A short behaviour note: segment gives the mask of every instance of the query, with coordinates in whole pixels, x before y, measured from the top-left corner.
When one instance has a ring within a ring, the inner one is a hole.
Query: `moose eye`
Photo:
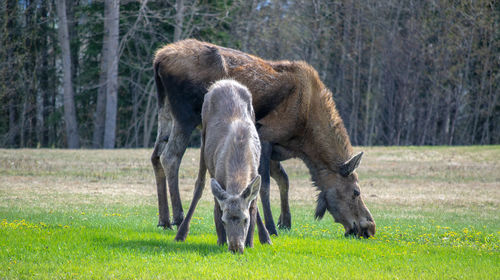
[[[244,221],[245,224],[249,223],[248,222],[248,218],[245,218]]]

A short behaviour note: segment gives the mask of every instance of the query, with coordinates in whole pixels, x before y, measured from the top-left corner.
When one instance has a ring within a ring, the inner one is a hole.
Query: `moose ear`
[[[212,178],[211,181],[211,186],[212,192],[215,197],[219,203],[220,203],[227,199],[228,196],[225,190],[223,189],[222,188],[215,178]]]
[[[359,166],[363,152],[361,152],[359,153],[340,166],[339,171],[339,172],[342,176],[346,177],[354,172],[355,169]]]
[[[322,191],[321,191],[317,199],[317,206],[315,214],[315,219],[317,220],[321,220],[323,217],[327,209],[326,194],[326,192]]]
[[[241,194],[241,195],[245,201],[249,203],[254,200],[259,192],[261,184],[261,176],[259,175],[257,175],[250,183],[247,187]]]

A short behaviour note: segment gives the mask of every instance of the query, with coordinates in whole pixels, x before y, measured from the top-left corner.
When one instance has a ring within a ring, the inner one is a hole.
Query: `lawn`
[[[243,255],[233,255],[224,247],[217,246],[212,210],[212,194],[207,186],[192,223],[190,235],[184,243],[173,242],[175,231],[157,228],[157,206],[154,178],[149,159],[151,149],[127,150],[0,150],[0,279],[34,278],[39,279],[99,279],[103,278],[138,279],[206,278],[211,279],[318,279],[322,278],[385,279],[499,279],[500,267],[500,146],[470,147],[356,147],[365,152],[358,174],[360,178],[362,195],[377,224],[377,233],[373,239],[343,238],[343,226],[334,223],[330,214],[320,221],[313,219],[316,191],[312,187],[306,167],[298,159],[284,162],[291,184],[292,229],[272,237],[273,245],[259,245],[257,234],[255,248],[247,249]],[[180,186],[185,212],[189,204],[197,171],[199,150],[191,149],[186,152],[180,171]],[[273,181],[271,195],[275,220],[279,215],[279,193]]]

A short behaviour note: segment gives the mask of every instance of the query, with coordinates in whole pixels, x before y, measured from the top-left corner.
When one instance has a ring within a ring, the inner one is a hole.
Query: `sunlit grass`
[[[495,232],[490,228],[477,225],[458,226],[436,225],[432,222],[417,222],[412,219],[400,219],[379,224],[377,236],[366,240],[343,238],[341,226],[333,225],[330,217],[320,222],[313,221],[308,208],[303,206],[294,209],[294,228],[290,231],[280,231],[280,237],[273,237],[273,246],[259,245],[256,239],[255,248],[246,250],[242,257],[227,252],[227,247],[217,247],[210,205],[204,202],[193,220],[191,233],[185,243],[173,242],[175,231],[165,231],[154,227],[155,207],[140,208],[111,204],[109,209],[98,206],[87,206],[67,212],[54,210],[46,212],[42,209],[26,210],[16,213],[2,209],[0,213],[5,218],[0,221],[0,268],[0,278],[172,278],[271,278],[275,279],[312,277],[389,278],[404,275],[406,279],[426,277],[431,278],[450,278],[467,276],[466,278],[491,278],[499,272],[497,264],[500,259],[498,244],[500,232]]]
[[[233,255],[227,251],[227,246],[217,247],[210,190],[206,189],[192,222],[190,235],[184,243],[173,242],[175,232],[156,228],[157,216],[154,182],[145,150],[96,151],[4,150],[0,155],[0,279],[34,278],[39,279],[170,279],[174,278],[235,279],[396,279],[496,279],[500,273],[500,228],[498,182],[493,171],[499,167],[499,148],[411,148],[408,152],[403,148],[369,148],[360,176],[366,202],[377,223],[377,235],[369,239],[343,238],[343,228],[329,216],[320,221],[313,220],[315,193],[301,177],[308,172],[295,161],[285,163],[285,168],[291,171],[292,227],[291,231],[279,231],[279,237],[272,237],[273,245],[260,245],[256,234],[254,248],[248,248],[243,255]],[[197,150],[189,150],[183,165],[181,182],[185,209],[188,204],[197,167]],[[484,172],[470,173],[472,179],[456,183],[464,166],[483,166]],[[473,164],[476,153],[497,155],[481,163]],[[280,212],[274,184],[273,214],[276,220]],[[439,175],[425,176],[430,163]],[[443,165],[432,158],[456,158]],[[375,178],[374,174],[386,172],[391,178]],[[453,173],[439,177],[443,169]],[[490,176],[485,183],[480,178]],[[414,181],[412,174],[421,178]]]

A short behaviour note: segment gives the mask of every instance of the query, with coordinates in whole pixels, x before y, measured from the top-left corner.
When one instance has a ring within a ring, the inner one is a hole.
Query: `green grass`
[[[308,171],[297,161],[286,162],[285,167],[291,175],[292,230],[279,232],[280,236],[272,238],[273,245],[260,245],[256,234],[255,247],[246,249],[242,256],[229,253],[226,246],[217,246],[212,210],[211,193],[207,187],[191,225],[191,231],[186,243],[173,242],[175,232],[156,228],[157,214],[154,181],[148,160],[149,150],[84,151],[36,150],[0,150],[0,279],[68,279],[170,279],[174,278],[235,279],[345,279],[497,279],[500,274],[500,221],[499,214],[500,186],[498,178],[500,147],[486,147],[366,148],[366,157],[359,171],[365,200],[377,223],[377,234],[372,240],[343,238],[343,228],[327,215],[321,222],[313,219],[315,194],[304,176]],[[187,209],[197,166],[197,150],[188,150],[181,172],[181,192]],[[273,213],[276,219],[279,214],[276,186],[272,185]],[[483,161],[477,161],[481,154],[487,155]]]

